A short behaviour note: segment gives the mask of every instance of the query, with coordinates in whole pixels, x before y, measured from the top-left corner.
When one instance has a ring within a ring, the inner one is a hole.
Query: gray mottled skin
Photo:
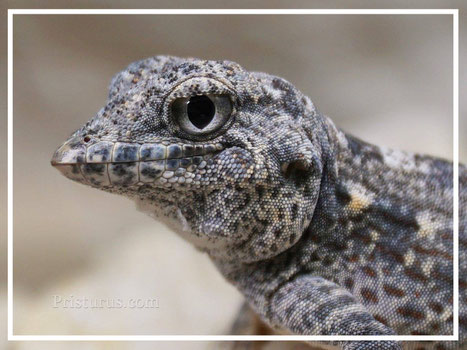
[[[262,73],[247,72],[234,62],[158,56],[130,64],[112,80],[107,105],[55,152],[52,164],[73,180],[134,199],[140,208],[163,222],[210,256],[222,274],[243,293],[252,309],[272,328],[282,333],[336,335],[453,334],[453,180],[452,163],[436,158],[396,151],[368,144],[340,131],[332,121],[318,112],[311,101],[285,80]],[[460,342],[419,344],[418,349],[456,349],[464,342],[467,324],[466,203],[467,169],[461,165],[460,171]],[[183,127],[183,109],[173,108],[196,95],[218,96],[216,121],[199,130]],[[401,344],[388,342],[342,342],[343,349],[399,349]]]

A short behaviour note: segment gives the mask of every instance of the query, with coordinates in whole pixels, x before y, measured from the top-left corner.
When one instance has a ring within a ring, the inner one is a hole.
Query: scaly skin
[[[451,334],[453,330],[453,227],[452,216],[453,182],[452,163],[436,158],[395,151],[367,144],[341,131],[315,108],[311,101],[285,80],[262,73],[250,73],[230,61],[209,61],[158,56],[133,63],[113,78],[106,106],[54,153],[52,164],[73,180],[134,199],[141,209],[163,222],[210,256],[223,275],[240,290],[261,319],[276,330],[295,334],[356,335]],[[460,342],[422,344],[419,348],[456,349],[465,339],[467,320],[466,210],[467,192],[466,187],[467,169],[460,165]],[[215,99],[216,117],[205,126],[194,127],[183,112],[186,101],[197,95],[208,95]],[[398,342],[341,342],[343,349],[399,349]]]

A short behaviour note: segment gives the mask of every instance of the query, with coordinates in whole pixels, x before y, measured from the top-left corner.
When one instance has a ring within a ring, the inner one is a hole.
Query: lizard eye
[[[183,131],[193,135],[203,135],[214,132],[222,127],[229,119],[232,112],[232,105],[228,95],[211,95],[201,95],[184,98],[178,98],[172,103],[171,110],[173,117]]]

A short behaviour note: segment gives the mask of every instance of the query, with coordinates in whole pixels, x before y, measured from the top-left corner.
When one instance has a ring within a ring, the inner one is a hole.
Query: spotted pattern
[[[210,256],[222,274],[242,292],[253,309],[272,328],[297,334],[451,334],[453,330],[453,181],[452,164],[441,159],[392,150],[368,144],[343,132],[317,110],[310,100],[285,80],[262,73],[251,73],[231,61],[210,61],[163,56],[157,56],[133,63],[113,78],[106,106],[56,151],[51,163],[69,179],[134,199],[141,210],[166,223],[176,232]],[[232,113],[220,126],[207,133],[188,134],[172,114],[172,102],[197,95],[221,95],[230,98]],[[467,328],[467,214],[467,169],[460,165],[459,274],[460,342],[411,344],[420,349],[454,349],[465,343]],[[388,342],[346,342],[338,344],[345,349],[400,349],[400,343]]]

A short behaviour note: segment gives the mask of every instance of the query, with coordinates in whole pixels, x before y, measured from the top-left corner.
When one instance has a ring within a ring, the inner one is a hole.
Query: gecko
[[[235,62],[161,56],[156,56],[132,63],[112,78],[106,104],[94,117],[78,130],[54,153],[51,164],[70,180],[135,200],[138,209],[154,217],[209,256],[221,274],[243,294],[248,305],[264,324],[278,334],[311,335],[452,335],[453,328],[453,163],[442,159],[372,145],[344,132],[316,108],[311,100],[285,79],[264,73],[247,71]],[[416,349],[457,349],[466,344],[467,316],[467,213],[467,167],[459,164],[459,342],[418,343]],[[345,341],[332,343],[346,350],[402,349],[401,341]]]

